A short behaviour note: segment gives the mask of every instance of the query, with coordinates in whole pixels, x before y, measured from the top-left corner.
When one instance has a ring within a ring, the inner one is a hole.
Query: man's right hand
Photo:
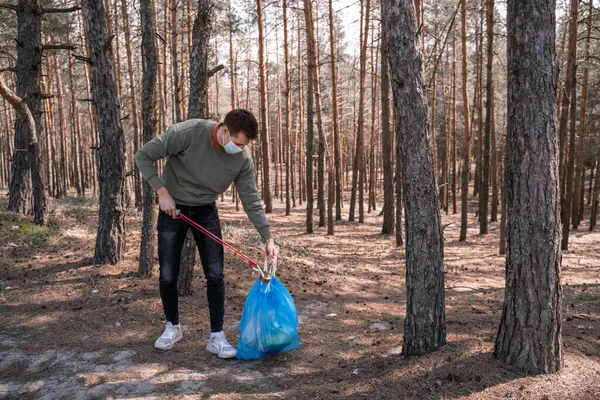
[[[156,192],[159,198],[159,205],[160,209],[168,215],[175,219],[176,215],[176,205],[173,199],[166,188],[164,186],[159,188]]]

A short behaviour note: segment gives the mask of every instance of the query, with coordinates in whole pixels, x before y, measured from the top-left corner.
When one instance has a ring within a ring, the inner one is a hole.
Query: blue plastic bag
[[[236,358],[241,360],[258,359],[270,354],[289,351],[298,348],[300,344],[297,332],[298,318],[297,311],[293,300],[289,292],[277,278],[273,277],[268,283],[258,279],[251,289],[247,296],[238,330],[240,331]]]

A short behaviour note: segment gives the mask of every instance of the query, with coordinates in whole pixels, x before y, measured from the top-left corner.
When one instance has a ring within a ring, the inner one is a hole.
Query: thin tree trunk
[[[592,24],[593,5],[590,0],[588,10],[585,52],[584,72],[582,89],[581,104],[578,132],[578,138],[574,189],[572,195],[572,225],[573,229],[578,229],[581,220],[580,215],[580,205],[581,193],[584,182],[582,175],[584,175],[584,144],[586,140],[586,126],[588,94],[589,73],[590,47]]]
[[[394,230],[394,196],[393,165],[394,154],[393,149],[394,143],[392,133],[390,127],[390,88],[387,39],[384,27],[382,25],[381,40],[381,122],[382,152],[384,183],[383,225],[382,228],[382,234],[391,234]],[[385,9],[387,0],[382,0],[381,10],[383,19]]]
[[[570,221],[573,199],[577,197],[573,193],[575,166],[576,132],[577,104],[577,64],[576,57],[577,49],[575,44],[573,65],[572,68],[573,73],[572,77],[569,108],[569,127],[568,154],[566,157],[566,163],[564,179],[564,189],[561,206],[561,219],[563,224],[561,250],[568,250],[568,246],[570,225]],[[573,34],[577,36],[578,1],[575,0],[571,11],[572,17],[575,21],[575,30]]]
[[[143,86],[142,91],[142,114],[143,142],[145,143],[151,140],[154,136],[156,128],[155,103],[157,72],[157,61],[158,57],[155,38],[156,29],[153,0],[140,0],[140,7],[142,38]],[[155,195],[153,190],[148,183],[144,181],[143,190],[143,218],[138,269],[138,274],[145,277],[151,275],[154,257],[154,237],[156,228]]]
[[[306,149],[306,189],[307,195],[306,218],[306,230],[308,234],[313,233],[313,204],[314,200],[313,195],[313,164],[312,160],[313,156],[314,122],[313,97],[315,89],[313,84],[317,81],[314,78],[316,62],[314,52],[315,41],[314,38],[314,29],[312,23],[312,6],[310,0],[304,0],[304,8],[306,29],[307,51],[311,58],[308,64],[307,95],[307,102],[306,106],[307,122]]]
[[[502,177],[500,185],[501,187],[501,213],[500,232],[499,255],[506,255],[507,241],[507,183],[508,179],[507,175],[508,171],[507,169],[506,150],[506,142],[502,141],[500,156],[501,160],[500,176]]]
[[[456,125],[456,102],[457,98],[456,93],[457,79],[456,56],[456,30],[453,35],[453,50],[452,73],[452,105],[451,109],[452,127],[452,192],[453,214],[457,214],[457,179],[456,160],[457,156]]]
[[[594,187],[592,192],[591,201],[591,207],[590,226],[589,230],[592,231],[594,230],[596,223],[598,211],[600,192],[600,144],[598,146],[596,166],[597,165],[596,171],[596,175],[594,183]]]
[[[293,168],[291,164],[291,142],[290,138],[292,130],[291,129],[292,96],[291,89],[291,75],[289,69],[289,53],[288,49],[289,45],[288,36],[288,25],[287,0],[283,0],[283,18],[284,40],[283,46],[284,50],[285,80],[285,139],[286,143],[285,148],[285,164],[286,169],[285,190],[285,203],[286,201],[285,215],[289,216],[291,212],[291,207],[290,176]]]
[[[509,0],[507,9],[508,43],[508,71],[519,71],[519,74],[509,74],[508,85],[507,169],[508,215],[508,252],[506,264],[506,283],[503,311],[495,345],[494,357],[528,374],[554,373],[561,369],[563,362],[561,328],[561,304],[562,292],[560,279],[561,269],[560,236],[560,198],[558,182],[558,160],[559,150],[555,122],[557,74],[555,47],[555,0]]]
[[[124,137],[120,119],[120,113],[112,64],[112,49],[110,45],[110,38],[107,31],[103,3],[90,0],[82,0],[82,6],[90,52],[90,58],[92,63],[93,99],[98,118],[99,140],[99,147],[98,151],[99,161],[98,181],[100,188],[99,211],[99,222],[94,259],[95,263],[107,263],[115,264],[122,260],[125,246],[125,161],[124,157],[125,149]]]
[[[468,95],[467,68],[466,27],[466,0],[461,0],[462,38],[462,86],[463,102],[464,124],[464,138],[463,161],[461,192],[461,224],[459,241],[465,241],[467,236],[468,198],[468,191],[470,164],[470,125],[469,118]]]
[[[576,74],[577,36],[577,28],[578,0],[571,0],[570,10],[569,29],[568,56],[566,76],[561,102],[559,130],[560,152],[559,166],[561,194],[561,216],[564,224],[565,217],[564,213],[567,207],[565,203],[566,195],[566,175],[568,156],[568,132],[570,104],[573,98],[572,94],[575,90]],[[563,242],[562,246],[564,250],[565,245],[564,241],[568,239],[568,226],[569,222],[567,222],[567,230],[563,232]]]
[[[125,36],[125,43],[128,69],[129,87],[131,106],[131,114],[130,119],[132,120],[133,128],[133,145],[136,150],[140,147],[139,137],[140,139],[137,104],[137,99],[135,83],[135,78],[133,66],[133,58],[131,48],[131,35],[129,25],[129,18],[126,0],[121,0],[123,23],[123,28]],[[135,167],[133,172],[134,180],[135,205],[139,206],[141,201],[142,195],[141,189],[142,185],[141,178],[138,170]]]
[[[405,195],[407,240],[406,247],[406,278],[407,300],[402,351],[404,355],[420,355],[440,348],[446,341],[442,232],[433,159],[433,152],[427,118],[428,114],[426,99],[424,94],[421,63],[422,55],[416,26],[415,9],[411,0],[387,0],[383,19],[386,30],[395,105],[395,114],[403,171],[403,191]]]
[[[486,0],[487,53],[486,100],[486,112],[484,143],[483,147],[482,170],[482,184],[481,186],[479,216],[480,220],[480,234],[488,234],[488,212],[489,194],[490,172],[490,151],[492,135],[492,131],[494,128],[494,112],[493,107],[494,103],[493,70],[493,24],[494,0]]]
[[[363,198],[364,192],[363,185],[362,172],[364,169],[364,114],[365,96],[366,88],[365,84],[366,74],[366,55],[369,26],[370,8],[370,0],[366,0],[366,4],[364,7],[364,25],[362,8],[363,0],[361,0],[361,24],[364,28],[361,28],[361,40],[360,65],[358,117],[356,128],[356,141],[352,180],[351,198],[350,202],[349,221],[354,221],[357,196],[357,187],[358,185],[359,207],[359,222],[364,222],[364,205]]]
[[[330,56],[332,95],[332,108],[333,130],[333,147],[335,178],[335,204],[336,206],[335,217],[336,222],[342,220],[341,211],[343,199],[342,195],[343,189],[340,148],[340,133],[338,107],[337,80],[336,59],[333,9],[332,0],[329,0],[329,28],[330,50]]]

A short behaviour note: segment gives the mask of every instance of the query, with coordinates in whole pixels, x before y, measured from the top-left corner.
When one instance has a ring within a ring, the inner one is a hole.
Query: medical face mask
[[[224,150],[229,154],[236,154],[244,150],[231,141],[231,138],[229,133],[227,133],[229,137],[229,142],[223,145]],[[223,143],[224,141],[224,134],[223,136]]]

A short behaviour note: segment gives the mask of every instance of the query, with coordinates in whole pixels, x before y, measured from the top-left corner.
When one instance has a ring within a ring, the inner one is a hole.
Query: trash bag
[[[298,348],[300,344],[297,332],[298,318],[297,311],[293,300],[289,292],[274,275],[271,280],[258,279],[249,292],[247,297],[239,326],[240,336],[238,341],[236,358],[241,360],[258,359],[270,354],[289,351]]]

